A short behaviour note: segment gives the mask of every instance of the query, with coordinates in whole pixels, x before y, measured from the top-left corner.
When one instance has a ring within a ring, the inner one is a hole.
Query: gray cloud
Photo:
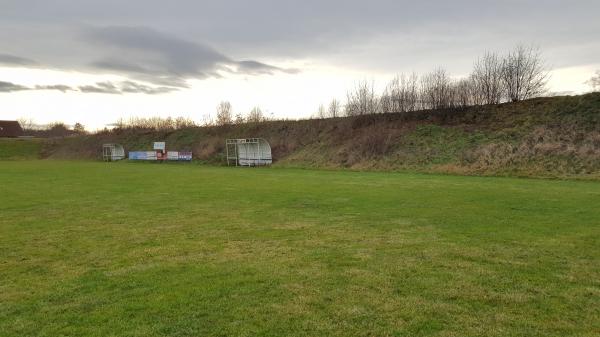
[[[90,85],[80,86],[78,87],[79,91],[80,91],[84,93],[92,93],[115,94],[121,94],[121,92],[113,83],[109,82],[98,82],[94,85]]]
[[[234,64],[237,66],[237,71],[241,73],[254,74],[271,74],[279,72],[283,72],[293,74],[300,72],[300,69],[284,69],[277,67],[250,60],[245,61],[239,61]]]
[[[65,85],[37,85],[33,87],[29,87],[9,82],[0,81],[0,92],[11,92],[29,90],[55,90],[63,92],[75,90],[69,86]]]
[[[30,46],[40,62],[8,54],[0,54],[0,62],[12,66],[21,66],[40,67],[89,72],[119,74],[128,78],[163,86],[184,88],[188,87],[187,79],[220,78],[222,74],[269,75],[279,72],[296,73],[296,69],[285,69],[254,60],[238,61],[205,44],[163,33],[151,28],[140,26],[79,26],[71,27],[71,31],[57,30],[53,31],[53,36],[66,36],[70,41],[57,41],[56,46],[41,50],[37,49],[45,42],[40,42],[36,45],[34,40]],[[114,88],[90,85],[79,89],[85,92],[115,93]],[[2,40],[1,23],[0,25],[0,43]]]
[[[131,81],[123,81],[118,83],[114,83],[109,81],[102,82],[98,82],[93,85],[85,85],[74,88],[70,86],[61,84],[51,85],[36,85],[32,87],[28,87],[10,82],[0,81],[0,93],[5,92],[3,93],[31,90],[53,90],[60,91],[64,93],[68,91],[76,91],[84,93],[117,94],[127,94],[138,93],[150,95],[155,95],[167,93],[179,90],[178,88],[161,86],[151,86]]]
[[[94,85],[79,86],[78,88],[80,92],[87,93],[116,94],[140,93],[150,95],[163,94],[179,90],[178,88],[168,87],[160,86],[162,87],[154,87],[131,81],[123,81],[116,84],[109,81],[98,82]]]
[[[209,77],[221,77],[220,72],[232,72],[251,75],[270,74],[290,71],[252,60],[246,61],[236,61],[209,46],[167,35],[146,27],[135,27],[113,26],[114,27],[89,28],[84,35],[84,40],[102,47],[106,55],[100,59],[92,61],[90,65],[95,68],[102,70],[123,73],[130,77],[158,84],[180,87],[187,87],[186,79],[203,79]]]
[[[390,72],[430,69],[441,64],[456,72],[469,69],[474,58],[487,50],[502,51],[520,42],[539,44],[551,64],[558,67],[597,63],[600,52],[600,21],[596,18],[600,8],[598,0],[579,0],[571,6],[560,0],[512,0],[508,1],[474,0],[439,1],[389,0],[342,0],[320,1],[270,0],[178,1],[176,6],[165,0],[43,1],[22,0],[0,3],[0,43],[5,53],[33,58],[41,64],[56,68],[117,73],[158,85],[170,84],[184,87],[186,78],[202,78],[232,71],[248,74],[267,74],[290,70],[273,67],[278,62],[300,60],[358,70],[370,70]],[[244,63],[243,58],[261,64]]]
[[[36,65],[36,62],[30,59],[17,56],[8,54],[0,54],[0,64],[11,66],[31,66]]]
[[[167,87],[161,86],[163,87],[153,87],[130,81],[122,81],[121,84],[121,91],[124,93],[141,93],[151,95],[162,94],[172,92],[178,90],[177,88]]]
[[[9,82],[0,81],[0,92],[13,92],[18,91],[29,90],[29,88],[21,85],[16,84]]]
[[[63,93],[69,91],[73,91],[75,90],[71,87],[66,85],[56,84],[58,85],[37,85],[34,87],[36,91],[37,90],[55,90],[63,92]]]

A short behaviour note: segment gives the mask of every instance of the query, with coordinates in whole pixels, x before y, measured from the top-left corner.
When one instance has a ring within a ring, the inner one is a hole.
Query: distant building
[[[8,121],[0,120],[0,138],[3,138],[8,137],[13,138],[20,137],[24,135],[24,132],[18,121]]]

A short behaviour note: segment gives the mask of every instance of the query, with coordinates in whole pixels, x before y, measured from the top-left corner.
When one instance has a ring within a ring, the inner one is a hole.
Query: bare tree
[[[417,109],[418,99],[418,81],[419,79],[417,74],[413,72],[410,76],[404,77],[404,74],[401,78],[401,84],[403,100],[403,106],[400,112],[413,111]]]
[[[262,122],[266,119],[265,118],[262,111],[259,106],[255,106],[249,113],[246,119],[246,121],[250,123],[255,123]]]
[[[375,92],[373,83],[370,84],[366,81],[361,81],[356,86],[354,90],[347,93],[346,116],[352,116],[374,114],[379,111],[379,100]]]
[[[391,80],[384,91],[384,93],[381,98],[381,108],[382,112],[404,112],[416,110],[418,98],[418,77],[416,73],[409,75],[402,74]]]
[[[334,98],[330,103],[328,109],[328,116],[333,118],[338,117],[341,115],[341,106],[338,100]]]
[[[467,79],[469,82],[471,98],[470,99],[470,104],[473,105],[481,105],[486,104],[486,97],[483,91],[481,90],[479,85],[473,74],[471,74]]]
[[[507,98],[514,102],[538,96],[542,94],[546,91],[546,83],[549,76],[540,52],[538,48],[531,46],[518,45],[515,49],[506,56],[502,63],[502,80],[506,93]]]
[[[78,134],[85,134],[86,132],[84,125],[78,122],[74,124],[73,131]]]
[[[501,102],[503,90],[503,63],[497,54],[488,52],[482,57],[477,60],[474,65],[474,69],[471,77],[473,81],[475,91],[474,95],[481,97],[483,104],[497,104]]]
[[[422,107],[426,109],[439,109],[451,107],[453,103],[453,89],[451,80],[445,69],[439,67],[438,69],[421,77],[421,92],[420,94]]]
[[[396,76],[389,82],[384,91],[380,99],[380,108],[383,113],[390,113],[399,112],[402,104],[402,90],[399,76]]]
[[[214,120],[211,114],[205,114],[202,116],[201,125],[206,126],[210,126],[214,125]]]
[[[596,74],[590,78],[586,83],[587,84],[592,88],[592,91],[597,92],[595,91],[600,91],[600,70],[598,70],[594,73]]]
[[[232,107],[229,101],[223,101],[217,106],[216,123],[216,124],[221,126],[224,125],[229,125],[233,123]]]
[[[239,113],[237,114],[236,115],[234,121],[235,124],[242,124],[246,121],[245,120],[244,116],[240,113]]]
[[[464,108],[475,104],[474,89],[474,84],[471,78],[463,78],[453,83],[454,97],[454,102],[453,104],[455,107]]]
[[[320,104],[318,108],[317,114],[317,118],[318,118],[322,119],[327,118],[327,111],[324,106],[323,104]]]
[[[180,129],[192,127],[196,126],[195,122],[192,120],[188,118],[182,117],[177,117],[175,120],[175,127],[176,129]]]
[[[393,87],[396,83],[395,82],[396,78],[394,78],[388,85],[384,90],[384,91],[379,100],[381,112],[384,113],[391,113],[396,112],[394,105],[395,91]]]
[[[49,137],[64,137],[69,135],[73,133],[72,132],[67,126],[67,125],[62,122],[54,122],[49,124],[46,133]]]
[[[36,129],[36,125],[33,119],[29,118],[22,117],[17,119],[23,130],[28,131],[30,131]]]

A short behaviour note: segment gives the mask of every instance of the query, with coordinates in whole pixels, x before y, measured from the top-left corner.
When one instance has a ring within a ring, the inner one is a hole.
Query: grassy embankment
[[[18,160],[37,159],[41,156],[41,152],[44,145],[45,140],[33,138],[34,139],[22,139],[0,138],[0,160]]]
[[[164,140],[171,149],[192,150],[196,159],[221,166],[224,162],[224,140],[228,138],[262,137],[271,143],[277,166],[390,171],[409,171],[479,175],[502,175],[507,176],[600,178],[600,93],[580,96],[541,98],[515,103],[473,107],[461,110],[423,111],[401,114],[389,114],[321,120],[279,121],[218,127],[196,128],[161,132],[145,130],[125,130],[51,141],[44,150],[43,157],[66,159],[99,159],[102,143],[115,142],[123,144],[128,151],[150,149],[153,141]]]

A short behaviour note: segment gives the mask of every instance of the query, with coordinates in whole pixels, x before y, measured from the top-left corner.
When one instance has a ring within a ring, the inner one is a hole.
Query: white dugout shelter
[[[125,152],[123,146],[119,144],[103,144],[103,160],[106,161],[116,161],[121,160],[125,158]]]
[[[271,148],[269,144],[265,139],[259,138],[248,138],[244,139],[226,139],[226,151],[227,163],[228,165],[243,166],[264,166],[272,164],[272,159]]]

